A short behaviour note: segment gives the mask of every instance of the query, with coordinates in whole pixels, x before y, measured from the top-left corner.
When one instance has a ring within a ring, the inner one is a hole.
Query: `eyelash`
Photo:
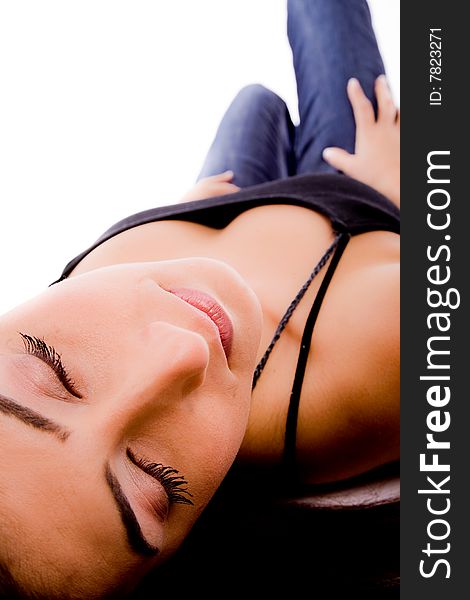
[[[177,470],[159,463],[153,463],[137,456],[128,448],[126,451],[127,456],[131,462],[137,466],[150,476],[158,480],[165,490],[171,503],[180,504],[193,505],[193,503],[187,496],[193,497],[187,487],[187,483],[184,477],[178,474]]]
[[[53,346],[49,345],[42,339],[19,332],[19,334],[22,338],[26,353],[30,355],[35,356],[40,359],[52,368],[66,389],[72,394],[79,398],[82,398],[81,394],[77,391],[73,380],[64,366],[60,355]]]

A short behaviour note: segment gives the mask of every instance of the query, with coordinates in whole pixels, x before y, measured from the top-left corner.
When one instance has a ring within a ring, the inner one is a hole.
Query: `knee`
[[[241,88],[239,92],[238,91],[238,96],[242,97],[255,98],[262,97],[260,98],[269,97],[272,95],[277,95],[263,85],[258,83],[252,83],[254,84],[249,84]]]
[[[282,98],[274,92],[263,85],[257,83],[255,84],[250,84],[243,87],[238,93],[235,99],[236,103],[245,103],[265,108],[277,109],[276,108],[284,110],[286,105]]]

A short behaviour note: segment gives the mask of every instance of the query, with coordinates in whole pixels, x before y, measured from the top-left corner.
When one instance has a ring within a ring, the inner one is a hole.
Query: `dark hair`
[[[0,600],[40,600],[41,596],[33,592],[28,591],[20,585],[18,581],[13,576],[8,568],[4,563],[0,561]]]
[[[7,600],[18,600],[25,597],[20,589],[17,584],[9,570],[5,565],[0,562],[0,598]]]
[[[47,592],[43,593],[27,590],[22,586],[15,579],[6,565],[0,561],[0,600],[50,600],[51,596]],[[122,591],[114,590],[109,592],[109,594],[103,596],[103,600],[115,600],[118,598],[127,598],[127,594],[123,589]],[[78,596],[69,596],[64,590],[60,596],[60,600],[66,600],[70,598],[78,598]]]

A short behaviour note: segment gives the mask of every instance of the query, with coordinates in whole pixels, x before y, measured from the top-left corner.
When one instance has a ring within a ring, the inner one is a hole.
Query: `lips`
[[[174,289],[169,289],[168,291],[185,301],[208,316],[218,328],[221,342],[227,359],[229,358],[232,345],[233,335],[233,326],[231,321],[224,309],[219,305],[213,297],[201,291],[185,288],[178,288]]]

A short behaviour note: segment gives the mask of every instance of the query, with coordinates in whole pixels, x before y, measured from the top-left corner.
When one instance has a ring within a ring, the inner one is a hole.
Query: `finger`
[[[333,147],[329,147],[324,149],[322,155],[325,161],[338,170],[348,173],[350,170],[352,161],[354,160],[354,155],[341,148]]]
[[[219,181],[231,181],[233,178],[234,174],[232,170],[227,170],[219,174],[212,176],[213,179]]]
[[[226,184],[218,186],[214,191],[217,195],[224,195],[234,193],[240,190],[241,188],[235,185],[230,183],[226,183]]]
[[[351,103],[357,128],[365,127],[374,123],[375,119],[374,110],[372,104],[365,94],[359,82],[355,77],[348,80],[347,89],[348,96]]]
[[[382,120],[388,122],[394,122],[396,117],[397,111],[390,88],[387,82],[385,75],[380,75],[375,82],[375,90],[378,106],[378,120]]]

